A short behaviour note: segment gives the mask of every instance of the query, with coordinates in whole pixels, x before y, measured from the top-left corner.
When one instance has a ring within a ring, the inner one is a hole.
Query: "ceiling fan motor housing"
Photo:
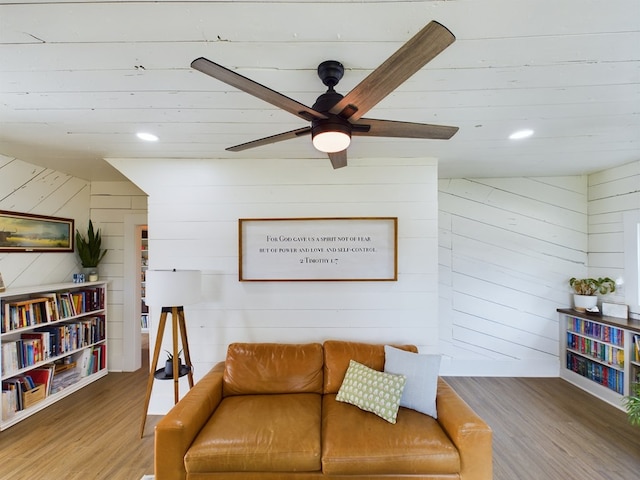
[[[328,60],[323,62],[319,65],[317,69],[317,73],[324,85],[330,88],[335,87],[343,76],[344,74],[344,69],[343,65],[339,62],[334,60]]]

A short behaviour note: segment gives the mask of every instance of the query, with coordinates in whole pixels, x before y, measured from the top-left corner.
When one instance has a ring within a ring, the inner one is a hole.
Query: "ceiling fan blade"
[[[317,119],[326,119],[327,116],[284,95],[232,71],[203,57],[195,59],[191,64],[191,67],[214,78],[260,99],[297,116],[305,120],[310,121]]]
[[[455,36],[445,27],[436,21],[432,21],[421,30],[337,103],[329,112],[353,120],[360,118],[390,93],[455,41]]]
[[[328,153],[329,158],[334,169],[342,168],[347,166],[347,151],[346,149],[339,152],[332,153]]]
[[[458,127],[396,121],[386,120],[379,120],[367,118],[362,118],[352,124],[359,127],[352,130],[352,135],[366,136],[387,137],[415,138],[426,139],[435,139],[448,140],[460,129]],[[371,127],[366,130],[365,126]]]
[[[245,143],[226,148],[227,151],[237,152],[282,141],[306,135],[311,134],[311,127],[304,127],[302,128],[282,133]]]

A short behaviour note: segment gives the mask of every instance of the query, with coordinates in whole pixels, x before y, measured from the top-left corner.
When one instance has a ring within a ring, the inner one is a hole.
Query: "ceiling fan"
[[[318,97],[312,109],[284,95],[202,57],[195,59],[190,66],[197,70],[265,101],[310,122],[312,125],[226,148],[229,151],[239,151],[311,134],[313,144],[318,150],[327,153],[334,169],[347,166],[347,151],[352,135],[361,136],[393,137],[431,139],[449,139],[458,131],[457,127],[365,118],[361,117],[405,81],[455,41],[455,37],[446,27],[433,20],[420,31],[345,96],[336,92],[334,88],[344,74],[344,67],[340,62],[333,60],[322,62],[318,67],[318,75],[328,90]]]

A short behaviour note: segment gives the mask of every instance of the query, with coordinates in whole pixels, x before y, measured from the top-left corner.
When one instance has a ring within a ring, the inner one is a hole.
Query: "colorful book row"
[[[609,344],[606,344],[590,338],[575,334],[571,332],[567,332],[567,347],[583,354],[588,355],[610,365],[624,367],[624,350]]]
[[[55,303],[48,298],[39,298],[16,303],[4,303],[4,312],[2,322],[2,333],[26,327],[33,326],[58,320],[57,310],[52,307]]]
[[[17,412],[25,409],[50,395],[61,391],[78,382],[83,378],[106,368],[106,344],[101,344],[86,349],[73,357],[78,360],[68,364],[64,363],[48,364],[32,370],[25,374],[16,376],[2,381],[2,420],[8,420]],[[37,397],[30,395],[36,393]]]
[[[32,332],[22,334],[20,339],[6,341],[2,343],[2,370],[4,378],[20,370],[47,360],[105,340],[106,334],[105,316],[101,315],[73,322],[41,327]]]
[[[622,347],[624,346],[624,330],[595,322],[593,322],[575,317],[568,317],[568,329],[574,332],[589,336],[614,345]]]
[[[73,317],[85,313],[97,311],[104,309],[104,288],[87,288],[78,291],[39,294],[33,298],[3,302],[3,307],[0,311],[1,318],[0,325],[2,333],[18,329],[57,321],[61,319]]]
[[[572,371],[601,385],[606,387],[620,394],[624,393],[624,376],[623,372],[614,369],[587,359],[571,352],[567,352],[567,369]]]

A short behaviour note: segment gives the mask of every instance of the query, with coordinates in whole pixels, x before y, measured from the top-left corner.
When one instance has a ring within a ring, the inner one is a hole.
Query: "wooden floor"
[[[629,426],[624,413],[596,399],[558,378],[448,378],[447,380],[460,394],[490,425],[494,432],[494,480],[628,480],[640,476],[640,429]],[[0,433],[0,480],[139,480],[143,474],[153,474],[153,429],[160,417],[149,416],[143,440],[138,437],[145,392],[148,367],[145,361],[145,367],[135,373],[113,373],[5,431]]]
[[[112,373],[10,428],[0,433],[0,480],[140,480],[143,474],[153,474],[153,436],[154,426],[161,417],[152,415],[147,418],[144,438],[140,440],[140,427],[148,377],[148,343],[144,341],[142,353],[143,368],[134,373]]]
[[[492,428],[494,433],[494,480],[630,480],[640,478],[640,428],[629,426],[624,412],[597,399],[559,378],[446,378],[449,383]]]

